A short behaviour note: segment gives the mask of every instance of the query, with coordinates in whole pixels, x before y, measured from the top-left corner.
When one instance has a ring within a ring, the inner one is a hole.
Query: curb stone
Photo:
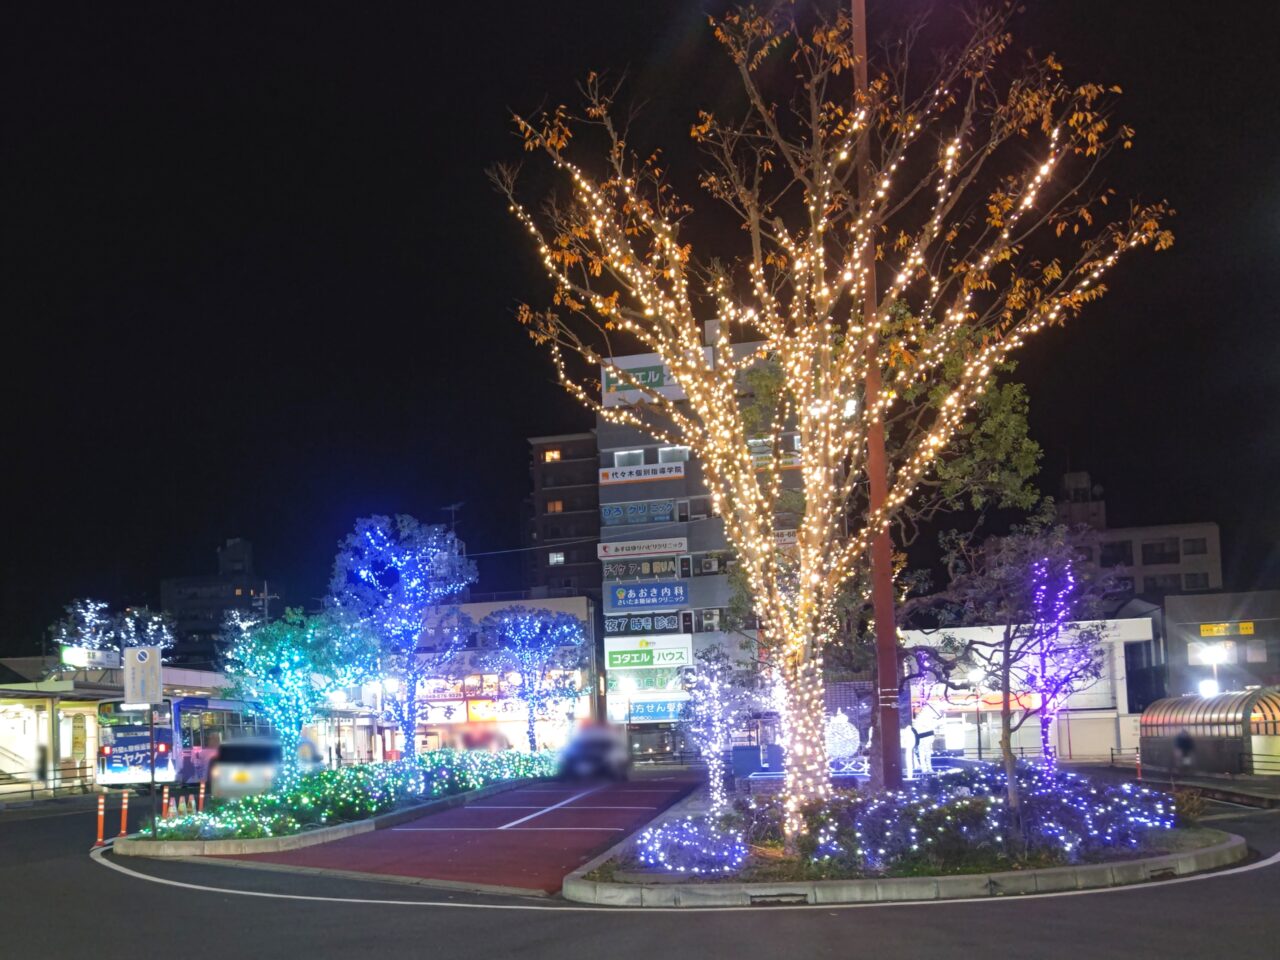
[[[117,855],[168,858],[238,855],[281,852],[316,845],[398,825],[426,814],[447,809],[495,794],[545,780],[548,778],[524,778],[504,781],[397,810],[362,820],[309,830],[287,836],[251,839],[191,840],[173,840],[155,841],[142,839],[136,834],[116,840],[112,849]]]
[[[630,841],[621,842],[566,876],[561,893],[567,900],[598,905],[636,907],[699,907],[744,906],[789,903],[819,904],[956,900],[1124,886],[1203,872],[1239,862],[1247,857],[1247,844],[1242,837],[1228,833],[1228,840],[1208,847],[1129,861],[982,874],[778,883],[729,883],[665,882],[623,883],[587,880],[586,875],[621,852]],[[650,827],[684,814],[692,805],[689,797],[650,822]],[[618,875],[641,877],[639,873],[622,873]]]

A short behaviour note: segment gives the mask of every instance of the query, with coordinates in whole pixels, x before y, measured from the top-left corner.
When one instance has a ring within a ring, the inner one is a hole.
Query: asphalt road
[[[90,858],[93,810],[46,808],[0,814],[0,956],[138,958],[165,955],[215,959],[404,956],[618,960],[689,957],[776,958],[780,957],[971,958],[996,954],[1009,958],[1211,958],[1274,959],[1280,942],[1280,863],[1245,872],[1119,890],[987,902],[839,908],[749,908],[732,911],[627,912],[569,905],[557,901],[450,894],[405,884],[319,877],[207,863],[113,860],[151,879],[122,873]],[[1211,825],[1244,835],[1261,858],[1280,852],[1280,815],[1213,804]]]

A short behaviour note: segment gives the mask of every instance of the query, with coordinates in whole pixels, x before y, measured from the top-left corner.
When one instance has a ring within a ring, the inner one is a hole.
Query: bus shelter
[[[1143,764],[1160,769],[1174,769],[1188,772],[1280,776],[1280,688],[1269,687],[1208,697],[1190,696],[1161,699],[1148,706],[1140,717],[1140,749]]]

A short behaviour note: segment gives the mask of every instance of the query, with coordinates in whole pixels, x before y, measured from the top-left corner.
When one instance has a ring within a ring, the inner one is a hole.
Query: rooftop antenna
[[[440,509],[446,512],[450,513],[450,532],[456,536],[456,532],[457,514],[464,505],[465,502],[458,502]]]

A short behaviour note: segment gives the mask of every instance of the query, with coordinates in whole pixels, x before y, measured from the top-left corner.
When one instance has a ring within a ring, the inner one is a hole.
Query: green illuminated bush
[[[207,812],[164,820],[157,824],[156,840],[249,839],[289,835],[309,828],[365,819],[406,803],[447,796],[505,780],[550,776],[556,771],[556,757],[550,750],[532,754],[513,751],[496,752],[437,750],[399,761],[357,765],[301,776],[292,783],[265,794],[216,803]]]

